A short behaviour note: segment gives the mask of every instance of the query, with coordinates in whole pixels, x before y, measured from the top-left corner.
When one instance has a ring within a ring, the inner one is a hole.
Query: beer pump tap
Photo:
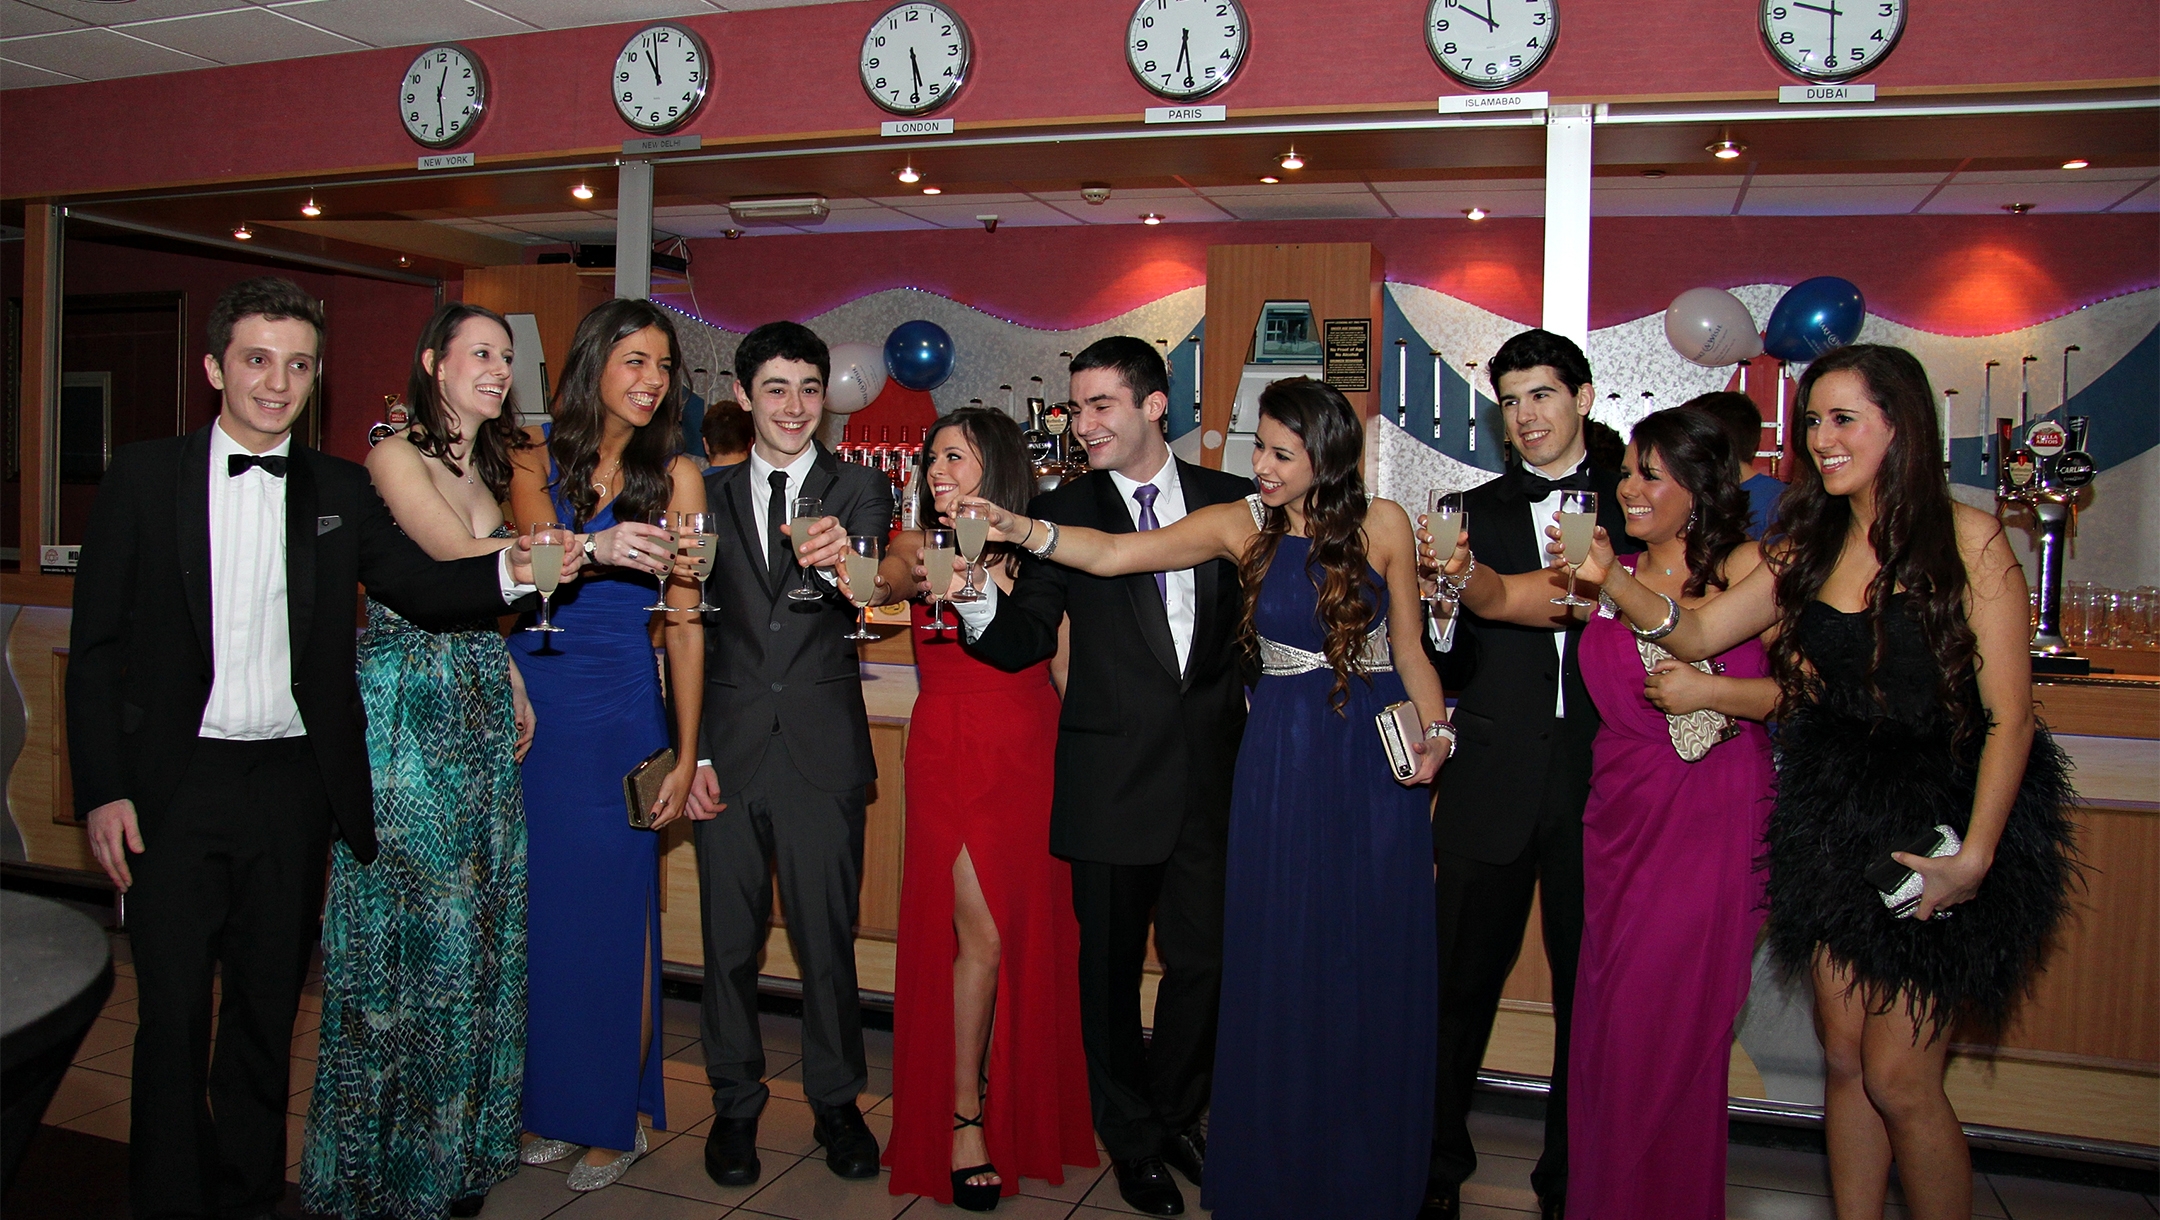
[[[2044,418],[2014,432],[2007,419],[1997,421],[1998,461],[1997,494],[2000,507],[2018,503],[2029,507],[2039,534],[2039,607],[2031,644],[2033,671],[2046,674],[2089,674],[2090,662],[2076,654],[2060,634],[2060,617],[2068,542],[2077,495],[2092,482],[2097,469],[2088,452],[2089,416],[2065,414],[2062,419]],[[2075,345],[2065,351],[2065,375],[2062,406],[2068,406],[2068,353]],[[2021,370],[2037,358],[2028,356],[2021,363]]]
[[[1984,377],[1980,416],[1982,436],[1981,441],[1981,464],[1983,473],[1987,473],[1992,465],[2000,479],[2000,460],[2004,455],[1998,448],[1991,452],[1990,437],[1991,431],[1998,435],[2004,422],[1992,416],[1992,370],[2000,365],[2000,361],[1990,360],[1984,363]]]

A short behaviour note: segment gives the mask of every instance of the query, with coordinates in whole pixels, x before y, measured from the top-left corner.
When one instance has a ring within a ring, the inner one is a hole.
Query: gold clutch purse
[[[662,784],[678,763],[673,746],[665,746],[648,756],[625,776],[623,782],[629,824],[633,829],[652,830],[653,815],[650,811],[660,798]]]
[[[1714,710],[1706,708],[1683,714],[1666,714],[1670,740],[1678,756],[1685,762],[1699,762],[1717,745],[1738,735],[1742,729],[1732,718]],[[1636,644],[1646,673],[1662,661],[1677,659],[1659,644],[1638,638]],[[1700,671],[1709,674],[1722,674],[1722,666],[1710,659],[1688,663]]]

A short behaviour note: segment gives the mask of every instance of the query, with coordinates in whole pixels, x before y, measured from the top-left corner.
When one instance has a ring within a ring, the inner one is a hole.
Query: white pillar
[[[1588,105],[1551,106],[1547,111],[1548,138],[1546,171],[1544,284],[1542,327],[1587,347],[1589,301],[1592,156],[1592,108]]]
[[[646,160],[623,160],[618,169],[615,292],[617,298],[642,299],[650,296],[653,231],[653,166]]]

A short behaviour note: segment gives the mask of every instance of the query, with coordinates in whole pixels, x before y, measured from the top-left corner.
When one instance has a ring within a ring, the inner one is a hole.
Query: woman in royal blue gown
[[[666,1129],[659,1043],[658,835],[628,826],[623,777],[671,738],[650,631],[652,605],[674,553],[650,519],[658,511],[703,512],[705,488],[694,462],[674,454],[682,392],[674,330],[665,313],[645,300],[615,300],[597,308],[580,323],[563,370],[553,419],[519,455],[510,498],[521,532],[547,521],[566,523],[591,559],[579,581],[558,591],[552,614],[559,633],[521,631],[510,637],[539,723],[523,774],[528,834],[528,1012],[524,1099],[525,1163],[547,1163],[586,1150],[567,1178],[571,1190],[594,1190],[614,1182],[647,1146],[638,1113]],[[668,613],[665,640],[678,762],[662,787],[654,828],[681,816],[694,770],[703,680],[704,634],[695,613]],[[676,578],[665,592],[670,606],[694,606],[697,586]]]
[[[1429,784],[1453,741],[1438,679],[1419,642],[1420,615],[1411,522],[1398,504],[1366,497],[1360,472],[1363,430],[1351,404],[1325,383],[1294,377],[1263,391],[1253,465],[1259,493],[1244,502],[1206,507],[1161,530],[1116,535],[1031,521],[987,504],[1001,541],[1027,537],[1039,555],[1099,576],[1182,568],[1220,557],[1238,561],[1245,593],[1245,629],[1262,665],[1234,778],[1225,900],[1222,994],[1204,1202],[1222,1220],[1310,1216],[1409,1217],[1418,1210],[1428,1163],[1437,991]],[[1397,783],[1375,726],[1375,715],[1408,696],[1427,735],[1413,742],[1413,774]]]

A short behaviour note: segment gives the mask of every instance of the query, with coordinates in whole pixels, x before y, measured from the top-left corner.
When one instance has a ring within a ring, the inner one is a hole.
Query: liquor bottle
[[[1028,413],[1028,421],[1024,431],[1025,446],[1031,468],[1039,472],[1048,464],[1057,461],[1057,440],[1046,428],[1046,404],[1042,397],[1031,397],[1026,400]]]
[[[920,529],[919,497],[921,482],[921,443],[904,447],[906,474],[896,493],[896,515],[898,528],[903,530]]]

